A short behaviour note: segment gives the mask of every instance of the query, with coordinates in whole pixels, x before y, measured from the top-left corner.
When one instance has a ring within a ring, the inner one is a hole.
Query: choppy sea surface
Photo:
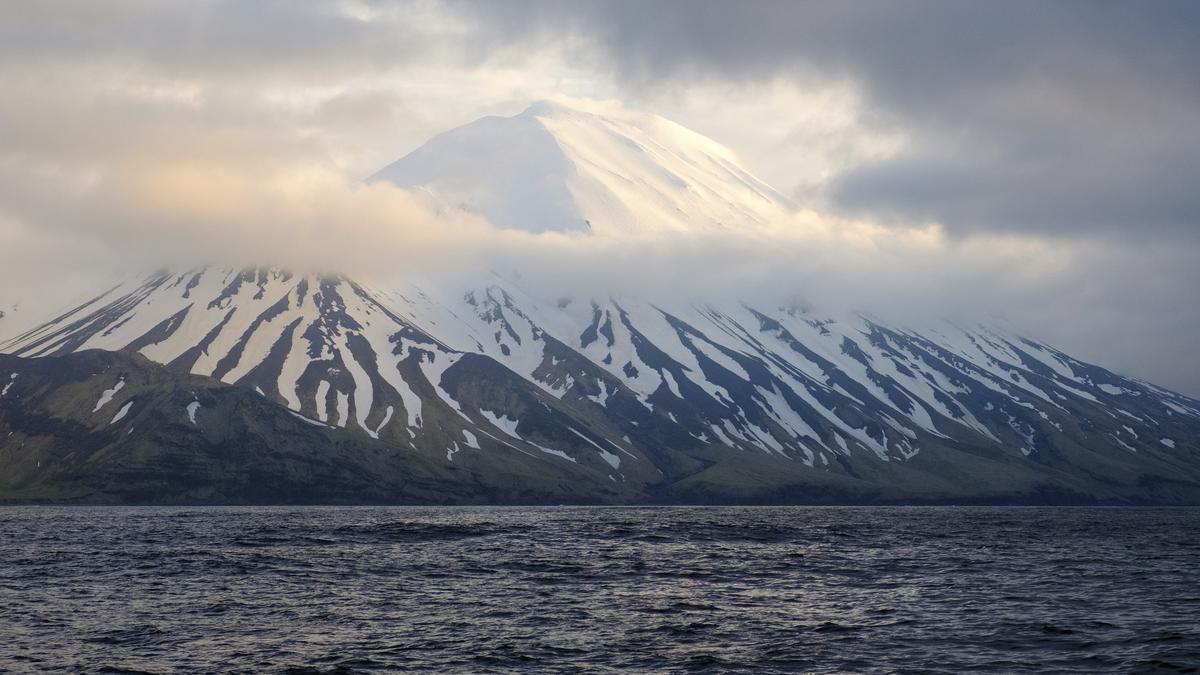
[[[1036,508],[80,508],[0,507],[0,670],[195,672],[611,672],[754,671],[777,672],[1196,672],[1200,664],[1200,509]]]

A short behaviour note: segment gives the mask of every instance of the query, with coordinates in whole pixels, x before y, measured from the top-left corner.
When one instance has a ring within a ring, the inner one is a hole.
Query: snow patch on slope
[[[128,414],[134,401],[130,400],[119,410],[111,420],[110,425],[115,424],[124,418]]]
[[[123,376],[114,386],[108,389],[104,390],[95,405],[92,411],[93,414],[97,412],[112,400],[115,394],[121,390],[126,385]]]
[[[515,418],[511,418],[506,415],[497,415],[496,413],[486,410],[480,410],[480,413],[495,426],[506,434],[519,440],[523,440],[517,431],[519,420]]]

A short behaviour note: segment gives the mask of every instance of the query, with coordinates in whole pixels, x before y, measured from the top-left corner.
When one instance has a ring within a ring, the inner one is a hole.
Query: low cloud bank
[[[938,317],[973,320],[1003,319],[1023,331],[1115,369],[1193,393],[1200,365],[1185,343],[1200,330],[1193,312],[1169,310],[1179,278],[1200,281],[1189,256],[1148,243],[1137,248],[1099,240],[1067,248],[1026,236],[949,238],[935,225],[902,229],[802,212],[766,231],[713,231],[620,237],[503,230],[465,212],[443,207],[426,194],[348,179],[329,168],[263,161],[217,162],[139,157],[113,164],[101,172],[75,176],[25,174],[21,189],[9,195],[0,228],[14,242],[0,253],[2,300],[48,311],[105,283],[97,280],[163,267],[268,265],[303,271],[344,274],[376,284],[419,282],[467,286],[480,283],[492,272],[519,279],[520,284],[546,297],[637,296],[660,302],[801,304],[826,314],[865,311],[894,322],[916,324]]]

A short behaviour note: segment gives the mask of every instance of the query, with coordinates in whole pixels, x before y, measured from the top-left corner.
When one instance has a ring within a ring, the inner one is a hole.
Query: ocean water
[[[1200,510],[1096,508],[78,508],[0,507],[0,670],[195,672],[687,672],[1196,672],[1200,664]]]

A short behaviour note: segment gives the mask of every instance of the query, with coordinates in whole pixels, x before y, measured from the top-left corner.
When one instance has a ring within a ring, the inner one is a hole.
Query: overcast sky
[[[31,1],[0,4],[0,300],[29,299],[48,287],[47,275],[86,274],[128,254],[130,264],[180,249],[215,248],[251,228],[266,242],[291,228],[319,229],[327,222],[369,222],[372,226],[343,245],[361,247],[386,228],[397,245],[422,240],[433,216],[412,203],[342,189],[418,146],[432,134],[488,114],[514,114],[536,99],[560,96],[613,99],[672,118],[731,147],[751,170],[808,208],[882,232],[937,232],[936,246],[910,258],[869,259],[857,270],[830,249],[813,248],[814,268],[836,264],[847,279],[921,278],[910,291],[957,285],[954,302],[1005,315],[1042,338],[1110,368],[1200,396],[1200,38],[1200,2],[802,2],[620,1],[482,2]]]

